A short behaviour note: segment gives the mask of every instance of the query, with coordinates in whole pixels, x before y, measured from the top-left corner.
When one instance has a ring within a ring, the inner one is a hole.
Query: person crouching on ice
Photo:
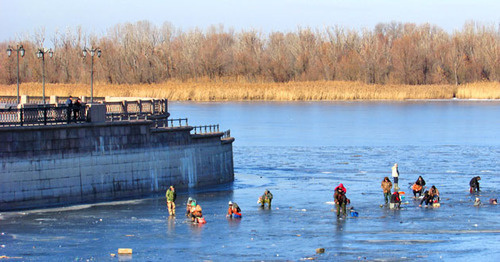
[[[348,202],[345,191],[344,192],[345,188],[341,187],[337,187],[335,190],[334,196],[334,200],[336,205],[336,208],[337,218],[340,218],[340,213],[342,208],[342,212],[343,216],[346,216],[347,214],[346,210],[346,206]]]
[[[196,200],[190,197],[189,197],[186,204],[186,217],[190,217],[191,209],[191,205],[193,201],[196,202]]]
[[[478,192],[480,191],[479,180],[481,180],[480,176],[475,176],[477,177],[473,177],[470,181],[470,193]]]
[[[190,215],[191,213],[191,219],[194,223],[198,223],[198,220],[203,217],[202,213],[202,209],[200,205],[199,205],[194,201],[192,201],[191,206]]]
[[[268,204],[269,209],[271,208],[271,204],[273,197],[272,193],[268,190],[266,189],[264,193],[259,199],[258,203],[260,203],[261,207],[264,208],[266,203]]]
[[[175,216],[175,206],[176,194],[175,189],[173,185],[171,185],[167,191],[166,194],[168,211],[170,216]]]
[[[431,201],[431,205],[432,203],[436,203],[440,202],[439,190],[433,185],[430,189],[429,191],[429,195],[431,199],[430,199]]]
[[[414,196],[415,199],[416,197],[417,192],[419,194],[419,198],[422,194],[424,189],[424,187],[426,184],[425,180],[421,177],[423,176],[419,176],[415,183],[413,184],[412,188]]]
[[[242,218],[241,212],[241,210],[237,204],[230,201],[229,202],[229,206],[228,211],[226,217]]]
[[[398,191],[395,191],[391,196],[390,205],[390,209],[399,209],[401,204],[401,199]]]

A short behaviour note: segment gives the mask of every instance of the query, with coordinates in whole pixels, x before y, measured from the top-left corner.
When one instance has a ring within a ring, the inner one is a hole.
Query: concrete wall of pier
[[[234,180],[232,143],[232,138],[221,139],[223,133],[214,133],[199,135],[190,134],[191,127],[166,128],[150,129],[151,121],[124,121],[114,122],[26,127],[0,128],[0,211],[96,202],[144,196],[165,191],[170,184],[174,184],[178,189],[195,188],[230,182]]]

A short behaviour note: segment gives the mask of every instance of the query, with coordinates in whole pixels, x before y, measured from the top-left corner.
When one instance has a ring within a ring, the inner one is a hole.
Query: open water
[[[168,218],[164,197],[42,210],[0,213],[0,255],[11,257],[11,261],[232,261],[272,261],[313,259],[323,261],[383,261],[420,260],[469,261],[500,261],[500,213],[499,207],[487,204],[490,198],[498,198],[500,189],[500,102],[448,101],[416,101],[411,102],[211,103],[169,103],[172,118],[188,117],[190,125],[221,124],[222,129],[230,129],[234,138],[235,183],[201,191],[179,192],[176,218]],[[441,193],[441,208],[421,208],[408,195],[403,210],[390,210],[381,206],[383,199],[380,184],[384,176],[390,176],[391,166],[399,162],[400,187],[410,195],[409,185],[421,174],[429,186],[435,185]],[[347,195],[360,217],[337,220],[331,203],[333,188],[342,182],[347,188]],[[183,217],[184,205],[188,196],[195,197],[202,206],[207,225],[193,225]],[[481,176],[482,192],[479,196],[485,205],[473,207],[474,196],[468,193],[468,182],[475,175]],[[255,202],[267,187],[274,195],[272,210],[260,209]],[[243,219],[227,219],[225,215],[228,200],[236,201],[242,209]],[[133,256],[112,256],[119,248],[133,248]],[[315,248],[325,248],[325,254],[315,254]]]

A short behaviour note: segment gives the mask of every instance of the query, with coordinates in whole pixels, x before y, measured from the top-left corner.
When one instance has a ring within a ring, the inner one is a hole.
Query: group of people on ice
[[[411,186],[413,193],[413,198],[417,200],[417,193],[420,200],[419,208],[424,204],[426,206],[431,205],[434,207],[440,207],[439,201],[440,202],[439,190],[433,184],[429,190],[425,190],[426,183],[422,176],[419,176],[415,183]],[[395,189],[391,197],[392,184],[388,177],[385,177],[381,184],[384,194],[385,204],[387,205],[389,198],[390,200],[389,204],[391,208],[397,208],[400,206],[401,202],[399,195],[400,194],[398,184],[399,173],[397,163],[392,167],[392,176],[394,179]],[[480,176],[476,176],[471,179],[469,183],[470,187],[469,191],[471,194],[480,191],[480,187],[479,182],[481,180]],[[490,199],[490,204],[497,204],[497,199]],[[477,197],[474,205],[479,205],[480,201]]]
[[[193,223],[203,224],[207,223],[203,217],[202,209],[195,199],[189,197],[186,206],[186,217],[190,218]],[[169,216],[175,216],[175,201],[177,196],[176,193],[175,188],[172,184],[166,192],[167,207],[169,212]],[[236,202],[228,201],[228,208],[226,217],[231,218],[242,218],[241,209]],[[259,198],[258,202],[263,209],[267,203],[270,210],[273,197],[272,193],[266,189],[263,195]]]
[[[381,186],[384,195],[385,205],[393,209],[400,208],[404,192],[399,191],[399,173],[397,162],[392,168],[392,173],[393,183],[388,177],[384,177]],[[419,208],[425,203],[425,206],[440,207],[440,199],[439,190],[433,185],[426,191],[426,183],[422,176],[419,176],[416,181],[412,184],[411,188],[413,192],[413,199],[420,199]],[[350,202],[346,195],[347,190],[341,182],[334,190],[334,200],[336,207],[337,219],[342,215],[347,217],[347,206]],[[189,197],[186,206],[186,217],[191,218],[192,222],[202,224],[206,223],[202,213],[202,209],[195,199]],[[175,216],[175,206],[176,194],[174,186],[170,186],[166,193],[168,211],[170,216]],[[226,217],[231,218],[241,218],[242,216],[240,207],[235,202],[229,201]],[[267,205],[270,210],[274,195],[270,191],[266,189],[263,195],[259,198],[257,203],[263,208]],[[479,182],[481,178],[478,175],[470,180],[470,193],[479,192],[480,190]],[[497,199],[490,199],[490,204],[497,204]],[[351,215],[357,216],[357,213],[351,207]],[[480,205],[480,201],[477,197],[474,205]],[[391,192],[394,187],[394,192]]]

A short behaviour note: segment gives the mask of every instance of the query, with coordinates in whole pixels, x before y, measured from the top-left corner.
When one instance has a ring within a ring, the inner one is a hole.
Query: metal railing
[[[150,117],[150,119],[148,119],[153,121],[153,125],[151,125],[155,128],[159,128],[178,127],[184,127],[188,126],[188,120],[187,118],[169,119],[165,116],[163,117]]]
[[[14,126],[37,125],[50,125],[87,122],[87,107],[83,104],[79,107],[69,107],[65,105],[61,106],[49,105],[44,106],[40,105],[32,107],[0,109],[0,126]]]
[[[17,106],[17,96],[0,96],[0,103],[16,104]],[[41,96],[27,96],[27,101],[25,101],[26,103],[33,104],[43,104],[43,97]],[[65,102],[69,97],[70,96],[57,96],[57,101],[54,101],[60,104],[64,104]],[[101,102],[101,103],[105,101],[105,97],[94,97],[94,102]],[[50,101],[50,97],[46,97],[45,100],[46,104],[48,104],[52,101]]]
[[[219,124],[215,124],[217,125],[213,125],[195,126],[193,127],[192,132],[194,132],[194,134],[205,134],[219,132]]]
[[[231,137],[230,130],[229,128],[228,130],[224,131],[222,138],[221,136],[222,139],[229,138]]]
[[[106,106],[106,116],[109,121],[129,120],[148,119],[152,116],[161,116],[168,115],[168,99],[150,99],[152,100],[122,101],[113,102],[107,101],[103,101]]]

